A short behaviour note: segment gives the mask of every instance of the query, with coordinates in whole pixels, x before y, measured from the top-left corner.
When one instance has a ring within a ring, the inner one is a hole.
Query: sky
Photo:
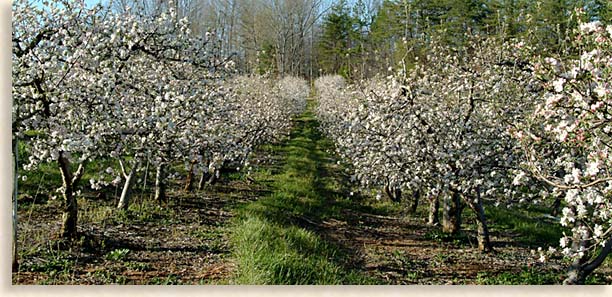
[[[87,5],[88,6],[92,6],[98,3],[102,2],[106,2],[108,1],[98,0],[85,0],[85,2]]]

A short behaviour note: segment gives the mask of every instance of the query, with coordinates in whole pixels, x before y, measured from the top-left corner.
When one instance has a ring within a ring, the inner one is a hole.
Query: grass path
[[[317,123],[311,111],[307,111],[296,120],[296,125],[288,140],[284,145],[267,147],[275,155],[283,155],[282,166],[277,172],[265,171],[255,175],[258,181],[271,181],[273,193],[240,209],[238,220],[230,238],[234,246],[234,256],[237,266],[234,282],[240,284],[354,284],[373,283],[373,280],[350,268],[354,265],[354,257],[344,248],[326,240],[313,231],[326,219],[338,215],[342,207],[336,201],[340,194],[339,172],[330,172],[330,165],[333,161],[327,152],[332,149],[332,144],[321,135],[317,128]]]

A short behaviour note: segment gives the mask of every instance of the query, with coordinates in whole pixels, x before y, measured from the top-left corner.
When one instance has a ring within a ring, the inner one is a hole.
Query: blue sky
[[[108,1],[98,0],[87,0],[84,2],[88,5],[86,6],[92,6],[98,3],[102,2],[106,2]]]

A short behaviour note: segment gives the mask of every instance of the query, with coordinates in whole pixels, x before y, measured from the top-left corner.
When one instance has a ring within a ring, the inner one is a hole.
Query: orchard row
[[[92,161],[112,160],[120,166],[111,166],[89,174],[97,177],[85,181],[90,188],[97,190],[107,186],[124,184],[118,207],[127,209],[136,174],[146,163],[157,167],[156,199],[164,200],[168,164],[185,161],[191,178],[196,171],[202,173],[201,182],[212,181],[219,176],[219,171],[223,166],[248,167],[249,152],[257,145],[277,140],[290,132],[292,117],[305,109],[309,88],[305,80],[288,76],[277,82],[263,77],[237,76],[233,70],[233,60],[219,56],[219,43],[212,33],[197,37],[189,31],[187,19],[179,19],[173,9],[152,18],[127,12],[118,13],[101,6],[87,8],[82,1],[55,1],[43,7],[34,5],[27,1],[17,1],[13,5],[13,132],[16,167],[34,171],[42,163],[56,163],[62,177],[63,218],[62,233],[64,238],[72,238],[76,235],[79,183]],[[27,155],[27,160],[18,160],[18,155]],[[17,152],[20,147],[27,147],[26,152]]]
[[[319,98],[317,113],[324,131],[337,145],[337,151],[354,169],[353,177],[366,187],[382,188],[391,199],[399,200],[403,191],[411,192],[415,197],[426,196],[431,204],[430,223],[436,224],[440,198],[443,203],[443,230],[455,233],[459,228],[462,202],[477,215],[478,247],[484,251],[492,251],[483,203],[507,205],[520,202],[535,203],[550,203],[561,212],[559,222],[571,232],[560,239],[560,250],[553,248],[542,252],[542,259],[559,252],[573,260],[565,283],[582,283],[587,275],[600,265],[612,248],[612,158],[610,150],[612,128],[612,27],[593,22],[582,24],[574,32],[572,46],[557,57],[542,57],[519,41],[469,36],[468,46],[460,50],[440,45],[444,43],[432,40],[426,57],[410,65],[405,61],[395,75],[375,78],[348,86],[340,76],[321,76],[315,83]]]

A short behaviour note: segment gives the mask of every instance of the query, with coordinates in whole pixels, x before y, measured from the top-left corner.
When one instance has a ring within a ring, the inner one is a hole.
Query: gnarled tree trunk
[[[462,212],[460,197],[459,193],[453,191],[451,195],[445,195],[443,199],[443,214],[442,229],[444,233],[456,234],[460,231],[461,221],[461,210]]]
[[[209,180],[208,178],[207,184],[212,185],[216,183],[220,175],[220,171],[217,169],[216,168],[212,174],[210,174]]]
[[[192,160],[190,163],[189,169],[185,184],[184,191],[187,192],[191,192],[193,188],[194,172],[194,167],[197,162],[198,161]]]
[[[600,266],[612,251],[612,235],[605,243],[603,247],[595,258],[589,262],[590,254],[586,251],[583,257],[574,259],[568,270],[567,276],[563,283],[566,285],[580,285],[585,283],[586,277],[592,273],[596,268]],[[575,234],[572,243],[574,251],[581,247],[585,247],[586,243],[582,239],[579,234]],[[579,226],[582,222],[578,222]]]
[[[479,191],[477,191],[477,195],[475,199],[471,199],[467,197],[464,199],[470,208],[476,213],[477,217],[477,238],[479,250],[485,252],[492,252],[493,250],[490,240],[486,218]]]
[[[588,259],[588,253],[586,253],[581,257],[575,258],[568,270],[567,277],[563,283],[569,285],[584,284],[585,278],[586,280],[586,275],[583,267],[585,263]],[[579,233],[574,233],[572,240],[572,250],[578,250],[586,246],[586,242],[584,241]],[[578,220],[576,223],[577,227],[582,226],[582,222]]]
[[[209,174],[206,172],[202,171],[198,184],[198,190],[202,190],[204,187],[206,183],[210,178],[210,174]]]
[[[64,156],[64,152],[60,152],[59,155],[58,162],[60,169],[62,178],[63,186],[62,224],[61,231],[61,237],[65,239],[75,239],[77,236],[77,228],[78,210],[77,201],[73,194],[75,189],[74,188],[75,184],[79,181],[83,174],[84,170],[84,163],[80,164],[76,172],[73,177],[70,167],[70,161]]]
[[[416,189],[413,193],[412,198],[413,198],[411,208],[411,213],[416,213],[418,207],[419,201],[421,194],[420,189]]]
[[[439,224],[439,218],[438,211],[440,206],[439,199],[439,195],[430,195],[429,198],[429,209],[428,224],[434,226],[438,224]]]
[[[393,186],[387,183],[384,188],[384,190],[387,195],[391,201],[396,202],[396,203],[401,201],[401,190],[399,187]]]

